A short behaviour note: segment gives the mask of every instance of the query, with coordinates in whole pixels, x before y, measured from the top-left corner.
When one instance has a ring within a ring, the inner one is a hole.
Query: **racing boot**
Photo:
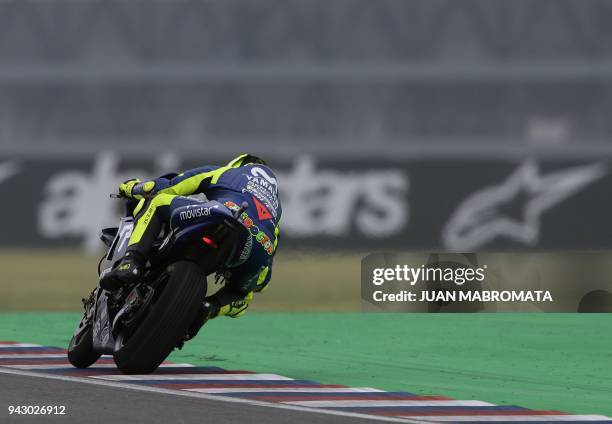
[[[232,318],[236,318],[241,316],[245,314],[248,307],[253,298],[253,292],[251,292],[242,298],[234,301],[227,305],[221,307],[217,312],[216,316],[227,316]]]
[[[100,286],[107,291],[114,291],[125,285],[137,282],[143,272],[146,261],[145,257],[140,252],[133,250],[131,250],[126,252],[126,253],[118,265],[100,280]]]

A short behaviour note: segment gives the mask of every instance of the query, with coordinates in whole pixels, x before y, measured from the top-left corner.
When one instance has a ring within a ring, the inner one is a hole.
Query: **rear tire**
[[[119,369],[126,374],[144,374],[152,372],[161,364],[183,338],[191,324],[201,310],[202,303],[206,293],[206,280],[200,268],[192,262],[180,261],[168,266],[167,271],[170,275],[165,287],[145,318],[131,334],[123,333],[117,337],[118,345],[114,355],[114,360]]]
[[[92,365],[100,358],[101,354],[95,351],[93,347],[93,332],[90,324],[86,329],[82,331],[78,334],[73,336],[68,347],[68,354],[67,354],[69,362],[76,368],[86,368]]]

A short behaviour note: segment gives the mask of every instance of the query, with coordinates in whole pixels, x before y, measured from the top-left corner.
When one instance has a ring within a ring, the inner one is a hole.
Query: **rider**
[[[278,186],[274,174],[262,159],[248,154],[242,154],[223,166],[206,166],[190,170],[180,174],[169,174],[150,181],[143,182],[137,179],[128,180],[120,185],[119,190],[122,195],[139,201],[133,213],[136,221],[125,255],[118,265],[100,280],[101,287],[108,290],[116,290],[123,285],[136,282],[142,274],[146,261],[150,257],[153,243],[175,208],[199,203],[206,199],[218,201],[233,211],[240,210],[244,202],[248,202],[248,208],[239,215],[239,220],[248,228],[251,235],[238,251],[242,252],[239,262],[224,272],[225,286],[213,296],[204,300],[209,319],[221,315],[236,317],[244,313],[255,292],[263,291],[270,281],[272,263],[277,247],[279,235],[279,223],[282,211],[278,195]]]

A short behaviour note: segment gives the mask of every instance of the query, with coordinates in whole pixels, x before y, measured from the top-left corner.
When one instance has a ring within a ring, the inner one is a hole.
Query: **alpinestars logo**
[[[606,175],[608,171],[604,164],[594,164],[570,168],[541,176],[537,163],[529,159],[522,164],[499,185],[487,187],[473,194],[463,201],[452,215],[442,232],[442,242],[446,248],[456,251],[473,251],[498,238],[506,238],[527,245],[533,245],[538,243],[541,215],[545,212]],[[511,214],[510,208],[514,208],[517,213]]]

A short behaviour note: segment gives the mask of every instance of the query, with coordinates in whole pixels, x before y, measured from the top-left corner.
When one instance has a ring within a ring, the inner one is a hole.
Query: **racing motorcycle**
[[[119,370],[129,374],[143,374],[153,372],[175,348],[182,348],[183,344],[195,336],[205,321],[203,317],[203,304],[208,288],[207,282],[213,274],[222,278],[225,269],[239,253],[238,249],[250,234],[237,218],[248,206],[247,201],[233,211],[218,202],[200,198],[199,203],[178,208],[173,213],[153,245],[153,254],[147,263],[141,279],[137,283],[125,286],[114,292],[105,291],[98,285],[87,298],[83,299],[85,312],[74,333],[68,348],[68,358],[71,364],[78,368],[86,368],[95,363],[103,354],[112,355]],[[100,239],[109,248],[98,264],[99,279],[114,268],[124,255],[134,226],[134,218],[132,214],[136,203],[132,200],[125,199],[125,211],[118,227],[102,229]]]

